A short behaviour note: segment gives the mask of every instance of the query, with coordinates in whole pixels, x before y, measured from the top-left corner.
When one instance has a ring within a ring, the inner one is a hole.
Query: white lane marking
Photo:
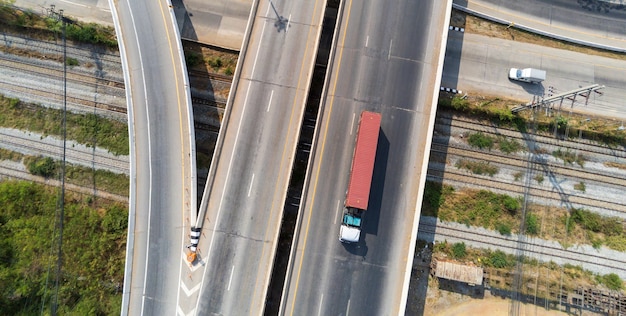
[[[388,55],[388,61],[390,58],[392,49],[393,39],[392,41],[391,39],[390,44]]]
[[[290,14],[288,18],[287,24],[285,30],[286,34],[288,32],[290,24],[291,14]]]
[[[255,177],[254,173],[253,173],[250,183],[249,189],[248,191],[248,195],[246,196],[250,197],[252,188],[253,187],[254,177]]]
[[[366,39],[365,47],[368,47],[369,40],[369,36],[367,36]]]
[[[250,79],[252,79],[256,67],[260,49],[262,45],[261,44],[266,25],[267,25],[267,19],[264,24],[263,22],[263,25],[260,37],[260,41],[258,45],[256,54],[253,64],[252,70],[250,75]],[[269,5],[267,11],[265,15],[266,15],[266,17],[269,12],[269,7],[270,7]]]
[[[148,125],[148,131],[147,135],[148,139],[148,161],[151,162],[151,153],[150,122],[148,104],[147,85],[145,79],[145,71],[143,68],[143,62],[140,42],[139,44],[139,39],[135,21],[132,9],[129,3],[127,3],[133,29],[136,35],[135,37],[140,61],[144,96],[146,104],[145,103],[146,113],[146,118]],[[142,291],[141,314],[143,316],[145,309],[145,300],[147,296],[146,294],[147,278],[149,258],[150,230],[152,193],[150,190],[148,200],[148,212],[146,244],[146,249],[144,275],[144,281]],[[151,163],[148,163],[149,169],[149,179],[148,183],[152,183],[152,167]]]
[[[274,90],[272,90],[270,96],[270,97],[267,108],[266,112],[269,112],[271,105],[273,96]]]
[[[335,217],[334,224],[338,223],[337,222],[337,218],[341,215],[339,214],[340,206],[340,200],[337,200],[336,213],[337,215]]]
[[[324,296],[325,295],[321,294],[321,297],[318,310],[318,316],[321,315],[322,305]]]
[[[231,285],[234,272],[234,267],[235,269],[234,264],[231,269],[231,272],[228,285],[227,291],[231,291],[230,290]]]
[[[352,135],[352,132],[354,127],[355,117],[356,113],[353,113],[353,115],[350,131],[350,135]]]
[[[73,2],[65,0],[58,0],[61,2],[73,5],[87,8],[91,8],[90,6],[86,5]]]
[[[350,315],[349,314],[350,306],[350,300],[348,300],[348,302],[346,312],[346,316]]]
[[[226,179],[224,185],[224,191],[228,187],[229,177],[230,172],[232,168],[232,164],[236,150],[240,133],[241,126],[243,125],[243,118],[245,118],[245,112],[248,99],[251,86],[251,80],[249,83],[246,93],[242,110],[241,119],[238,126],[235,138],[233,151],[229,160],[229,164],[227,170]],[[223,192],[220,200],[216,217],[215,222],[215,226],[219,222],[223,201],[226,194]],[[214,229],[211,235],[211,239],[209,247],[206,258],[210,256],[212,249],[213,244],[215,240],[215,233],[218,229]],[[204,271],[201,283],[205,283],[204,282],[208,269],[207,267]],[[200,300],[198,300],[196,305],[196,309],[199,309]],[[198,296],[202,298],[202,289]]]

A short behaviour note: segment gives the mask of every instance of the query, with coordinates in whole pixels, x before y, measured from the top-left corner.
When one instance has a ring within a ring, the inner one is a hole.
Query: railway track
[[[498,192],[507,192],[524,195],[525,187],[519,184],[514,184],[501,180],[490,178],[485,178],[471,174],[466,171],[450,169],[444,170],[433,168],[429,168],[427,178],[434,181],[444,183],[456,183],[460,185],[471,185],[472,187],[489,189]],[[585,206],[592,209],[597,208],[602,208],[606,210],[612,210],[622,214],[626,214],[626,205],[618,203],[606,201],[591,197],[585,197],[567,194],[563,198],[562,193],[549,189],[531,187],[528,193],[534,198],[541,198],[558,202],[557,205],[567,202],[576,205]]]
[[[32,175],[24,170],[8,166],[5,164],[0,165],[0,175],[13,179],[23,180],[33,182],[37,182],[46,185],[61,186],[60,181],[53,179],[48,179],[41,177]],[[77,193],[94,195],[100,198],[112,201],[115,201],[128,204],[128,197],[104,191],[100,189],[95,190],[92,188],[86,188],[70,183],[66,183],[66,190]]]
[[[483,151],[474,149],[462,148],[452,144],[444,145],[433,142],[431,148],[431,153],[435,153],[441,155],[453,155],[459,157],[484,161],[499,165],[512,166],[521,169],[526,169],[527,165],[527,158],[513,155],[507,155],[495,152],[491,152],[487,153]],[[579,179],[591,181],[604,184],[626,187],[626,179],[620,177],[614,174],[612,175],[598,171],[586,170],[582,170],[572,166],[565,166],[561,164],[557,164],[544,161],[537,161],[537,163],[542,164],[548,167],[552,173],[568,177],[573,177]]]
[[[112,112],[112,114],[122,114],[126,115],[127,112],[125,107],[87,99],[67,95],[67,103],[69,107],[73,106],[80,112],[86,112],[86,109],[97,109],[104,112],[103,114],[108,114],[105,112]],[[43,100],[58,100],[61,96],[58,91],[49,91],[32,87],[26,87],[9,82],[0,80],[0,83],[4,85],[2,90],[11,92],[17,95],[23,95],[36,96]]]
[[[6,46],[13,48],[17,48],[34,51],[44,54],[63,56],[63,45],[61,41],[57,42],[24,37],[19,35],[11,34],[5,34],[3,38]],[[87,44],[80,45],[76,45],[69,40],[67,43],[67,55],[79,59],[95,60],[99,62],[105,62],[120,65],[118,69],[121,69],[121,58],[118,53]]]
[[[201,78],[206,78],[215,81],[231,84],[233,80],[233,76],[224,75],[224,74],[213,73],[209,73],[201,71],[190,69],[192,70],[188,70],[188,74],[191,78],[191,76]]]
[[[488,246],[484,248],[509,249],[509,253],[516,254],[520,246],[527,253],[536,255],[562,259],[564,262],[582,264],[602,267],[612,271],[621,271],[623,275],[626,272],[626,261],[613,257],[608,257],[602,256],[592,253],[582,253],[560,247],[551,246],[546,244],[542,245],[526,240],[520,240],[517,238],[509,238],[502,236],[487,234],[470,227],[464,228],[445,225],[439,225],[431,223],[427,221],[421,221],[419,227],[421,233],[433,234],[442,237],[455,238],[470,242],[478,243]]]
[[[604,155],[612,157],[626,158],[626,150],[622,149],[611,148],[607,146],[603,146],[593,142],[582,139],[575,139],[561,140],[546,136],[538,135],[530,135],[528,139],[532,139],[532,142],[566,149],[575,152],[591,153]],[[458,117],[452,117],[440,115],[437,119],[435,124],[438,125],[448,126],[475,132],[505,136],[508,138],[517,140],[524,144],[528,140],[518,131],[496,126],[485,125],[466,119]]]
[[[98,169],[115,170],[119,173],[129,174],[129,164],[128,157],[124,158],[110,154],[103,154],[95,150],[89,153],[75,149],[70,146],[66,148],[66,155],[68,160],[75,161],[79,164],[85,166],[92,166]],[[62,148],[61,139],[58,144],[53,144],[40,140],[18,135],[6,133],[0,130],[0,139],[4,148],[9,147],[21,149],[25,152],[31,152],[50,157],[59,157],[62,153]]]
[[[125,86],[124,82],[117,80],[97,77],[93,74],[83,74],[68,69],[67,74],[67,79],[68,83],[74,83],[86,86],[90,86],[94,88],[106,89],[103,93],[120,97],[125,97]],[[27,63],[17,59],[9,58],[5,55],[0,55],[0,67],[34,75],[45,77],[61,81],[63,80],[64,76],[62,67],[54,67],[44,64],[39,64]]]

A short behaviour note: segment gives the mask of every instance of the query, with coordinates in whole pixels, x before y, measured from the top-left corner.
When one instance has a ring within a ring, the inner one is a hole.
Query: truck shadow
[[[523,88],[525,92],[529,94],[534,96],[541,97],[544,95],[545,89],[543,83],[534,84],[530,83],[523,82],[511,79],[508,79],[510,82],[518,85]]]

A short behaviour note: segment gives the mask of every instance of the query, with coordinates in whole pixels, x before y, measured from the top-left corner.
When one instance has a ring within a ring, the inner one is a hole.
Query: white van
[[[546,71],[532,68],[519,69],[517,68],[511,68],[509,72],[509,78],[513,80],[537,84],[545,80],[546,76]]]

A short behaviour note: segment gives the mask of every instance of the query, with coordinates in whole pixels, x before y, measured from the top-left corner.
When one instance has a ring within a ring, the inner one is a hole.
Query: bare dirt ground
[[[476,315],[505,316],[509,315],[512,300],[503,298],[490,296],[486,295],[484,299],[473,299],[466,297],[462,301],[454,297],[462,295],[445,291],[439,291],[442,293],[437,303],[432,306],[426,306],[424,315],[450,316],[463,315]],[[520,304],[519,315],[554,316],[569,315],[563,312],[552,310],[546,310],[542,307],[528,304]]]

